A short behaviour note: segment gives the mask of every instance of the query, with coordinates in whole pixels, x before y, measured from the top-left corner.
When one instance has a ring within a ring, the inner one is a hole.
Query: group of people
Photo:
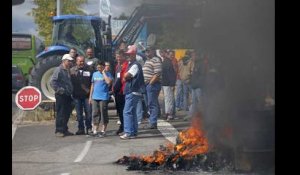
[[[115,53],[116,63],[112,74],[110,71],[110,63],[101,61],[94,57],[92,48],[86,49],[86,56],[78,55],[75,48],[70,49],[70,53],[63,56],[61,65],[55,69],[51,82],[51,85],[55,91],[56,105],[56,127],[55,132],[56,136],[61,137],[73,135],[68,129],[68,122],[72,109],[71,105],[74,101],[77,116],[78,128],[76,135],[88,134],[92,136],[103,137],[106,135],[107,125],[109,121],[108,110],[108,104],[110,97],[110,93],[114,94],[120,124],[116,133],[122,139],[134,139],[138,134],[138,126],[143,119],[145,113],[148,115],[148,122],[147,129],[157,129],[157,121],[161,114],[161,110],[158,99],[161,89],[164,95],[164,109],[165,113],[163,117],[167,120],[171,120],[175,119],[176,109],[190,111],[190,116],[198,109],[201,97],[201,83],[197,80],[201,74],[201,66],[197,52],[193,50],[186,53],[185,57],[179,61],[175,58],[175,51],[166,49],[161,49],[157,55],[155,47],[147,47],[145,53],[145,58],[137,57],[137,48],[134,44],[127,47],[117,49]],[[189,94],[192,95],[192,102],[189,101]],[[102,126],[100,131],[99,127],[100,122]]]
[[[78,55],[76,48],[71,48],[68,54],[63,55],[61,65],[55,69],[50,84],[55,91],[56,107],[56,124],[55,133],[57,137],[62,137],[71,135],[75,135],[68,130],[68,123],[72,110],[72,105],[74,102],[77,116],[78,126],[78,131],[74,134],[78,135],[87,134],[104,136],[107,126],[109,120],[107,110],[108,102],[110,98],[109,92],[114,78],[110,72],[110,62],[98,61],[99,60],[93,56],[93,49],[89,47],[86,51],[86,56]],[[102,125],[101,132],[97,132],[101,120]]]

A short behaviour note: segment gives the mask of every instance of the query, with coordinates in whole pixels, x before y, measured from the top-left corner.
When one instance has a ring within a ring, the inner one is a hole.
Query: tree
[[[52,36],[52,26],[53,28],[52,21],[52,16],[54,16],[56,12],[56,1],[54,0],[33,0],[33,2],[37,7],[32,9],[32,13],[31,14],[34,18],[34,20],[38,27],[38,31],[39,35],[43,37],[45,40],[45,45],[48,46],[51,44]],[[62,14],[73,14],[84,15],[85,13],[81,10],[79,8],[81,4],[87,3],[87,0],[61,0],[62,6],[62,11],[61,9]]]

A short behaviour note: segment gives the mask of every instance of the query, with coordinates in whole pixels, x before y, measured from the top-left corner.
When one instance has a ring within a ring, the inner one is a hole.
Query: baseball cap
[[[125,53],[126,54],[136,54],[137,52],[137,47],[134,45],[130,45],[129,44],[128,49]]]
[[[66,59],[71,61],[75,60],[69,55],[71,54],[65,54],[64,56],[63,54],[62,60],[66,60]]]

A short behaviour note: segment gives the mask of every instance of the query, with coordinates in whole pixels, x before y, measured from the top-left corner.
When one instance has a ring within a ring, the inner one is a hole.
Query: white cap
[[[71,61],[75,60],[69,55],[71,54],[65,54],[62,58],[62,60],[66,60],[66,59]]]

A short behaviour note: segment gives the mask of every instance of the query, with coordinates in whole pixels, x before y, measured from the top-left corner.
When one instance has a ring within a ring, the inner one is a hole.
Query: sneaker
[[[89,129],[86,129],[86,133],[87,135],[93,132],[91,128],[87,128]]]
[[[98,137],[98,133],[96,132],[97,133],[92,132],[90,133],[86,136],[97,137]]]
[[[183,119],[184,121],[188,121],[192,118],[188,115],[184,117]]]
[[[133,139],[137,136],[130,136],[130,135],[126,133],[122,135],[121,134],[120,138],[125,140],[129,139]]]
[[[75,135],[73,133],[67,130],[64,134],[66,136],[70,136]]]
[[[105,136],[101,133],[98,133],[94,136],[96,137],[103,138]]]
[[[173,120],[175,118],[173,116],[169,115],[167,117],[167,121]]]
[[[117,122],[118,125],[121,125],[121,121],[119,119]]]
[[[176,108],[177,111],[181,111],[183,109],[179,108]]]
[[[79,135],[84,135],[85,133],[83,129],[80,129],[74,134]]]
[[[99,134],[104,137],[106,136],[106,132],[105,131],[101,131]]]
[[[153,124],[151,125],[149,125],[145,128],[148,129],[157,129],[157,125]]]
[[[57,137],[64,137],[65,136],[64,133],[58,132],[56,132],[55,135]]]
[[[116,131],[116,135],[120,135],[123,131],[124,130],[120,129]]]

